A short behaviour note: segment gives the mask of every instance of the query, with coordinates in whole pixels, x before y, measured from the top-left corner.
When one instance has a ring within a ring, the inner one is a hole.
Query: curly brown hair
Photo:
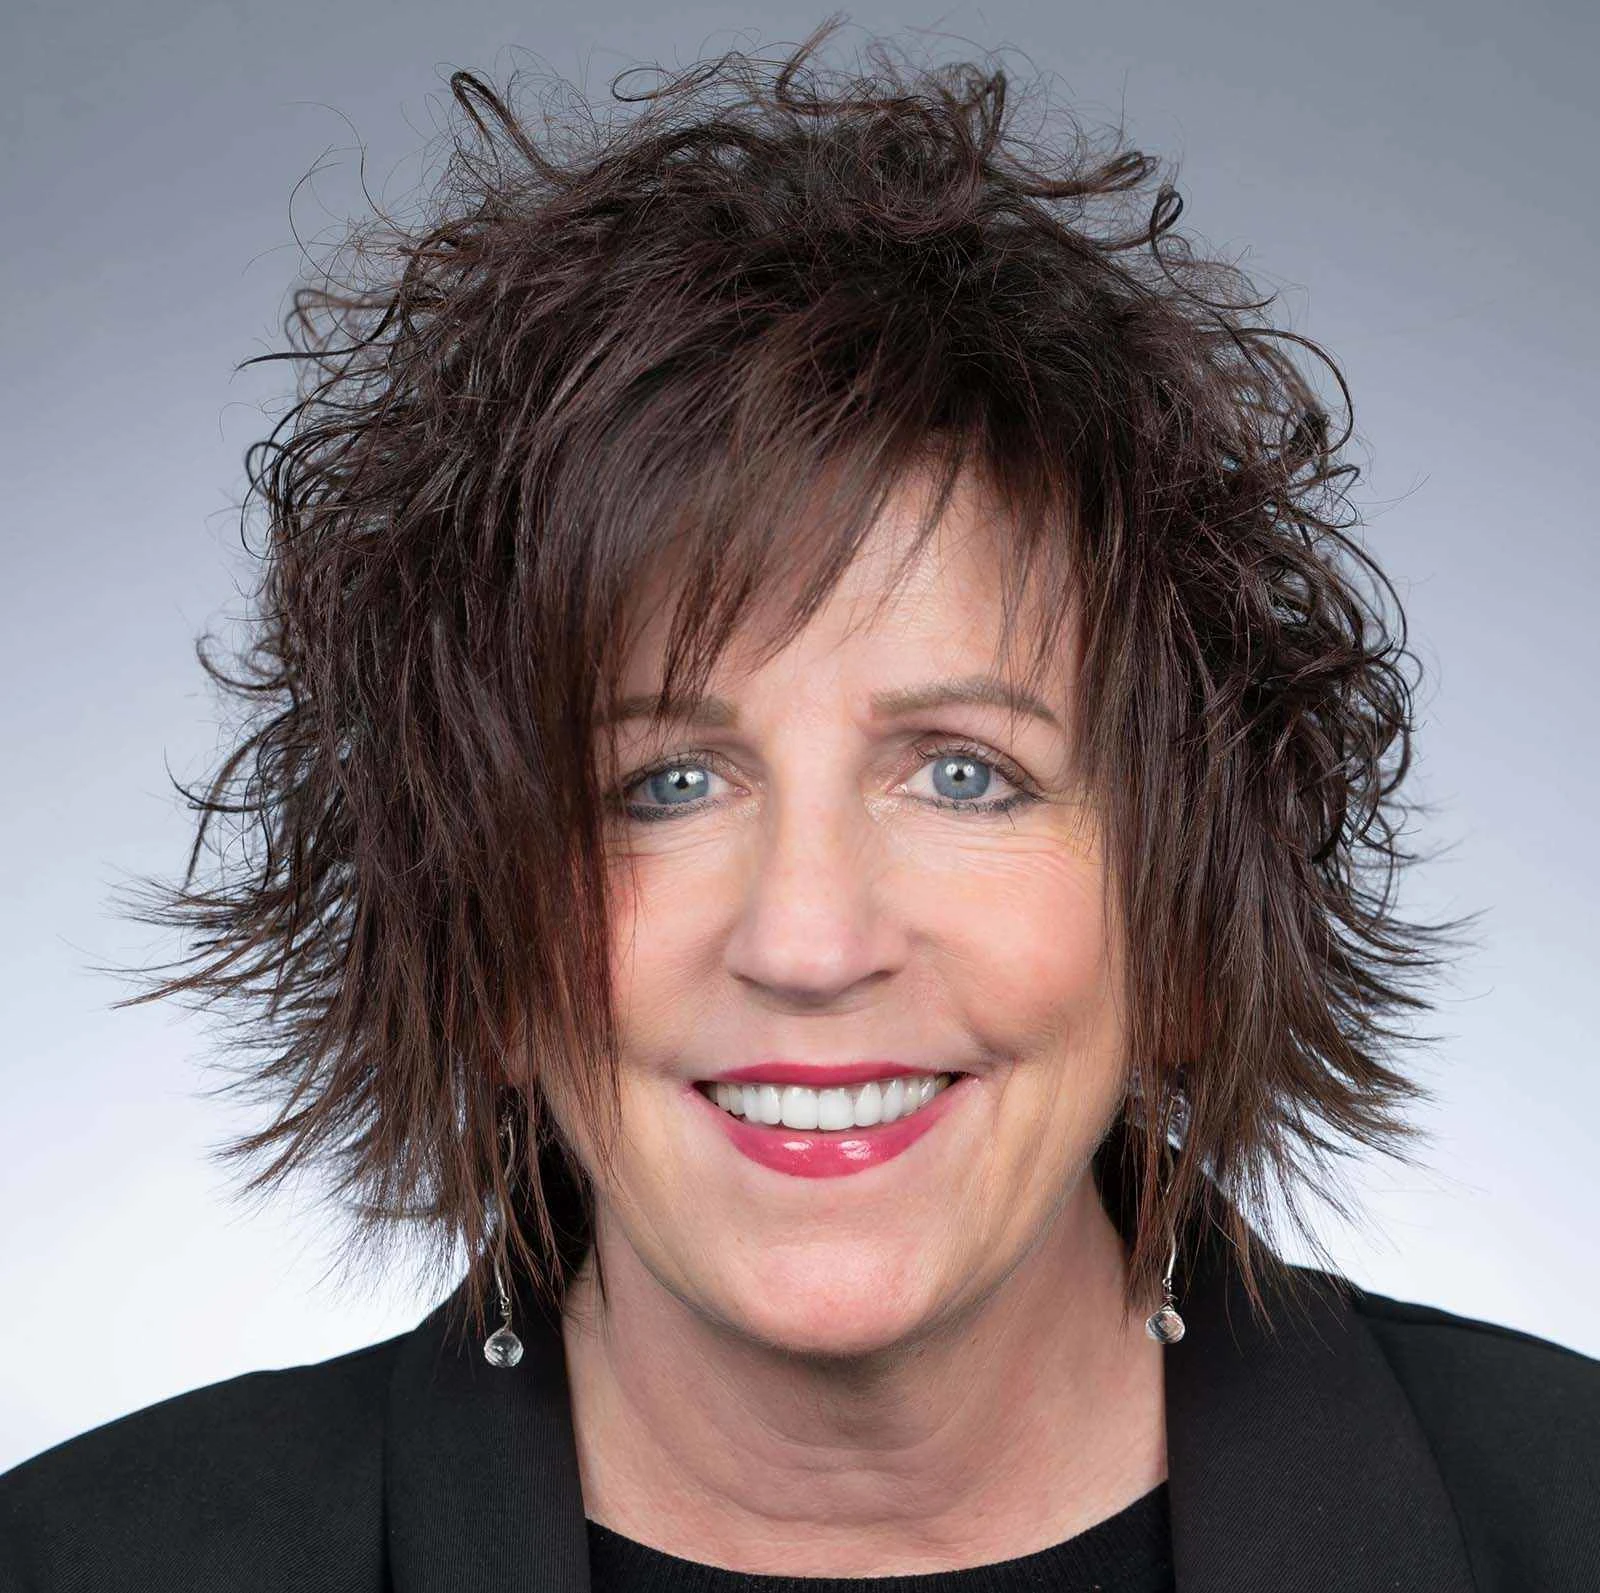
[[[1395,1069],[1393,1052],[1448,927],[1402,922],[1394,904],[1416,675],[1394,589],[1355,537],[1346,484],[1357,476],[1290,344],[1339,369],[1317,344],[1265,321],[1272,298],[1174,231],[1183,204],[1153,158],[1064,117],[1065,141],[1022,140],[1006,71],[967,63],[917,69],[874,40],[871,69],[830,76],[813,59],[837,16],[776,61],[733,51],[616,98],[639,109],[539,136],[512,94],[458,71],[445,176],[410,226],[377,212],[295,294],[282,358],[302,371],[297,402],[249,455],[246,515],[264,515],[263,576],[245,645],[210,675],[251,707],[227,758],[189,799],[200,816],[187,872],[140,915],[192,931],[194,944],[135,1001],[187,992],[232,1011],[243,1086],[272,1102],[271,1119],[223,1154],[263,1160],[248,1188],[324,1165],[364,1239],[405,1218],[466,1256],[480,1321],[490,1257],[509,1254],[556,1309],[591,1236],[593,1188],[548,1111],[558,1082],[607,1146],[620,1109],[609,955],[603,731],[639,583],[667,556],[693,572],[675,606],[666,680],[672,698],[695,696],[752,601],[780,574],[799,594],[770,643],[780,649],[822,603],[905,471],[932,459],[941,472],[926,531],[963,468],[980,473],[1012,511],[1017,585],[1037,580],[1048,612],[1081,614],[1080,755],[1104,822],[1127,959],[1130,1093],[1152,1099],[1182,1069],[1190,1126],[1168,1177],[1142,1179],[1128,1297],[1150,1297],[1171,1224],[1220,1226],[1239,1252],[1251,1293],[1282,1261],[1260,1237],[1276,1197],[1321,1255],[1295,1186],[1349,1207],[1326,1176],[1350,1143],[1407,1158],[1407,1104],[1430,1093]],[[196,874],[208,826],[234,820],[239,844],[212,883]],[[511,1103],[523,1128],[508,1159],[499,1132]],[[1139,1154],[1154,1174],[1165,1137],[1143,1131]],[[1060,638],[1039,635],[1031,668],[1048,668]]]

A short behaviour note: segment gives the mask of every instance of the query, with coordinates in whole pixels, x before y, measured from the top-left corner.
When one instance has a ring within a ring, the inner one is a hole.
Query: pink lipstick
[[[968,1075],[958,1074],[936,1096],[910,1114],[887,1124],[831,1130],[812,1130],[756,1123],[728,1112],[695,1085],[687,1086],[694,1108],[708,1114],[738,1152],[775,1171],[798,1177],[834,1177],[860,1172],[893,1160],[933,1129],[965,1098],[974,1081]],[[830,1068],[808,1067],[796,1064],[758,1064],[717,1076],[722,1082],[799,1083],[822,1088],[928,1071],[893,1064],[869,1063]]]

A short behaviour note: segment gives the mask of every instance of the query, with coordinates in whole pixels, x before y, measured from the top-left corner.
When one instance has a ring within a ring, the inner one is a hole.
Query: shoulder
[[[1352,1305],[1377,1338],[1409,1394],[1426,1402],[1446,1394],[1439,1415],[1467,1426],[1537,1421],[1540,1431],[1550,1431],[1547,1418],[1559,1412],[1566,1418],[1558,1426],[1591,1438],[1600,1419],[1600,1360],[1551,1340],[1490,1321],[1460,1315],[1420,1303],[1396,1299],[1349,1284]]]
[[[225,1587],[352,1589],[377,1585],[381,1563],[382,1450],[385,1396],[400,1337],[319,1363],[242,1375],[162,1401],[61,1443],[0,1476],[0,1589],[5,1593],[133,1586],[178,1590]]]
[[[1415,1412],[1453,1500],[1483,1586],[1516,1586],[1536,1568],[1544,1576],[1532,1586],[1581,1586],[1592,1572],[1593,1545],[1600,1540],[1600,1360],[1531,1333],[1352,1287],[1351,1304],[1378,1342]]]

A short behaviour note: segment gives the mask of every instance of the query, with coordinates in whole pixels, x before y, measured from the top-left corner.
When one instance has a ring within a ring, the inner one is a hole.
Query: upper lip
[[[879,1079],[913,1075],[936,1075],[957,1070],[926,1065],[872,1060],[828,1064],[797,1061],[771,1060],[742,1066],[704,1077],[696,1082],[769,1083],[823,1088],[853,1085]]]

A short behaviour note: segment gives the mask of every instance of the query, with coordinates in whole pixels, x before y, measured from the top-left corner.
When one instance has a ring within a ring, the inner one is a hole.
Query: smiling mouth
[[[965,1074],[948,1073],[909,1075],[854,1086],[817,1089],[799,1085],[749,1084],[697,1081],[693,1087],[723,1110],[752,1124],[820,1132],[866,1129],[914,1116]]]

